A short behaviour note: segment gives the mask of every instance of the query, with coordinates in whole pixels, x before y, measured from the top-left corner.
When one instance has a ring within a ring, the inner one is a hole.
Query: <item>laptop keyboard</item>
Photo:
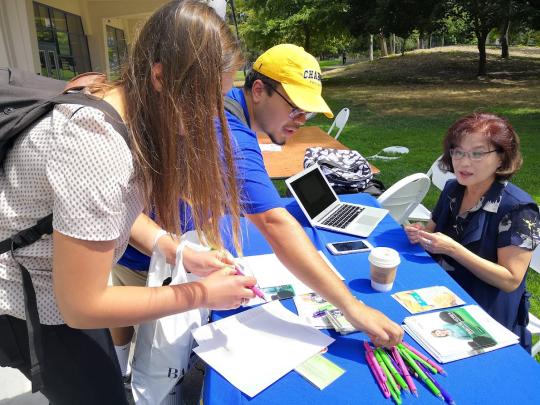
[[[344,229],[358,216],[358,214],[364,210],[364,208],[352,205],[343,204],[325,219],[322,223],[324,225]]]

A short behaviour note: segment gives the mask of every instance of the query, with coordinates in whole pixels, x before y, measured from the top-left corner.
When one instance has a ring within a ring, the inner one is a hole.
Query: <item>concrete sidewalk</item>
[[[15,369],[0,367],[0,405],[49,405],[48,400],[40,393],[32,394],[30,381],[21,373]],[[198,405],[204,376],[205,364],[199,360],[195,364],[186,376],[182,387],[182,391],[184,402],[182,405]],[[128,392],[128,400],[133,404],[132,392]]]

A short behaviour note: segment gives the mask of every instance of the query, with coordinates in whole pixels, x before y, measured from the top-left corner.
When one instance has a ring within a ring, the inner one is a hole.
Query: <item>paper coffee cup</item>
[[[396,274],[397,267],[400,263],[400,258],[398,252],[392,248],[382,247],[378,247],[372,249],[368,258],[370,265],[370,271],[371,287],[378,291],[386,292],[392,289]]]

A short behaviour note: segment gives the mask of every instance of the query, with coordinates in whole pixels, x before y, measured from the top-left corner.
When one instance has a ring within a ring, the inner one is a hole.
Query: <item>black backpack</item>
[[[45,116],[58,104],[75,104],[94,107],[104,112],[107,120],[124,138],[128,142],[128,133],[127,128],[114,108],[105,101],[89,97],[81,92],[82,87],[98,77],[95,72],[71,83],[39,76],[32,72],[0,67],[0,171],[6,156],[15,141],[25,130]],[[41,330],[35,292],[29,272],[15,257],[15,250],[32,244],[46,234],[52,234],[52,213],[37,222],[37,224],[21,231],[0,243],[0,254],[10,251],[21,272],[23,282],[26,320],[29,338],[29,348],[30,352],[32,393],[40,390],[43,384],[39,365],[43,358],[43,351],[41,339]]]

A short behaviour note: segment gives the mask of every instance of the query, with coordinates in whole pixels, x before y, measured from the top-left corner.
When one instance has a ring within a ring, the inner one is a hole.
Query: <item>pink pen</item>
[[[429,364],[436,369],[438,373],[445,375],[447,375],[443,368],[419,352],[408,344],[403,341],[402,344],[409,350],[424,360]]]
[[[256,296],[262,299],[267,302],[267,300],[264,294],[258,287],[254,286],[250,287],[250,288],[254,293]],[[235,264],[235,269],[236,271],[235,275],[245,276],[243,275],[245,274],[241,271],[240,266],[239,264]]]
[[[380,368],[374,356],[372,349],[366,341],[364,341],[365,352],[366,360],[370,369],[373,373],[378,384],[385,398],[389,398],[391,395],[385,381],[386,381],[386,377]]]
[[[404,363],[399,352],[395,346],[391,348],[391,352],[395,360],[399,366],[405,379],[405,380],[411,391],[417,398],[419,396],[418,395],[416,387],[405,364]]]

